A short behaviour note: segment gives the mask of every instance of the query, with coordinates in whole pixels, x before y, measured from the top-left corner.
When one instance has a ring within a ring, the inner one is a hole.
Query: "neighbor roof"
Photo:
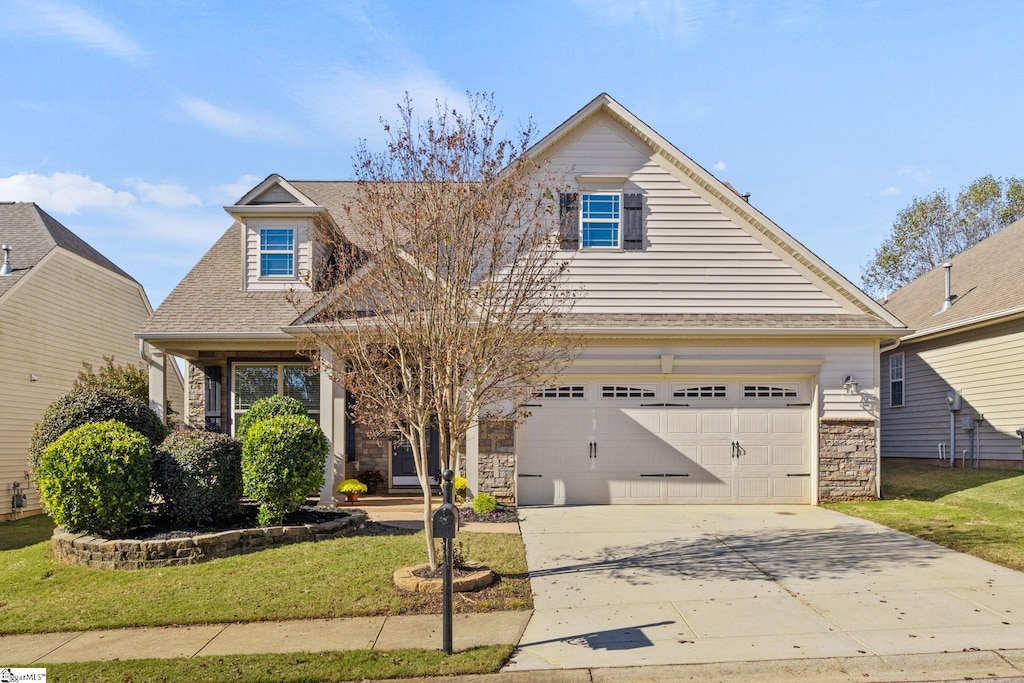
[[[945,297],[945,269],[940,266],[923,275],[891,295],[885,304],[886,308],[917,332],[910,338],[924,337],[932,333],[1021,311],[1024,306],[1024,218],[1014,223],[951,259],[951,292],[955,297],[949,309],[939,314]]]
[[[50,252],[55,248],[62,248],[130,280],[134,279],[108,259],[32,202],[0,202],[0,242],[12,246],[10,259],[13,270],[12,275],[0,277],[0,296],[9,290]]]

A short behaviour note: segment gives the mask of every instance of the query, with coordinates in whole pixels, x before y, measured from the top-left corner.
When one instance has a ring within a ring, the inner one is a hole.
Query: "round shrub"
[[[259,503],[258,522],[264,526],[280,524],[286,514],[299,508],[309,493],[324,485],[324,471],[329,445],[319,425],[309,417],[294,415],[282,415],[252,424],[243,445],[242,462],[244,494]]]
[[[473,512],[479,515],[488,514],[495,512],[497,508],[498,504],[497,500],[491,495],[487,493],[479,493],[473,498],[472,503]]]
[[[273,417],[281,415],[296,415],[309,417],[308,412],[299,400],[285,396],[272,396],[255,401],[247,412],[243,413],[238,419],[235,428],[235,438],[243,442],[246,435],[253,425]]]
[[[38,464],[36,480],[43,502],[56,523],[70,531],[115,537],[146,522],[148,508],[153,459],[150,443],[144,435],[114,419],[77,426],[59,437],[43,451]]]
[[[227,435],[197,430],[186,430],[172,433],[163,443],[156,453],[154,477],[154,490],[164,500],[160,510],[161,516],[178,526],[199,527],[230,519],[240,513],[242,496],[241,443]]]
[[[142,402],[121,392],[100,388],[80,388],[65,394],[50,404],[33,432],[29,452],[30,467],[33,471],[37,469],[40,457],[44,450],[63,434],[74,428],[85,424],[115,419],[145,436],[154,450],[167,436],[166,428],[157,414]]]

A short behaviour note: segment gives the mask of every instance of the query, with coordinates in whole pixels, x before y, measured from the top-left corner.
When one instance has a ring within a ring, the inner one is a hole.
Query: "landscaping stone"
[[[106,539],[72,533],[59,528],[55,530],[52,539],[53,558],[58,562],[86,566],[96,569],[135,569],[193,564],[245,553],[255,552],[282,543],[313,542],[351,535],[366,523],[366,513],[360,510],[352,510],[347,517],[318,524],[306,524],[298,526],[247,529],[200,534],[196,536],[154,540]]]
[[[424,571],[429,569],[429,563],[415,566],[402,568],[395,571],[393,575],[393,582],[399,589],[411,592],[432,593],[440,593],[443,589],[443,578],[422,578],[415,575],[416,571]],[[465,569],[463,575],[453,577],[453,592],[467,592],[476,590],[490,585],[495,579],[493,571],[485,567],[475,570]]]

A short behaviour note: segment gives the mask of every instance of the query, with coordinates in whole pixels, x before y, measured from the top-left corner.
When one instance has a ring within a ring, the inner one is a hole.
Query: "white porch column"
[[[473,498],[479,491],[479,423],[475,422],[468,430],[465,439],[466,443],[465,464],[467,484],[467,498]]]
[[[336,473],[339,464],[343,475],[346,459],[345,446],[346,442],[345,425],[346,406],[344,388],[332,380],[329,373],[332,361],[330,350],[322,347],[320,351],[322,361],[320,375],[320,424],[330,446],[324,470],[324,484],[320,494],[320,503],[324,505],[332,505],[334,486],[339,482]]]
[[[148,366],[149,396],[149,407],[159,416],[162,421],[166,419],[166,359],[163,352],[149,345],[147,354]]]

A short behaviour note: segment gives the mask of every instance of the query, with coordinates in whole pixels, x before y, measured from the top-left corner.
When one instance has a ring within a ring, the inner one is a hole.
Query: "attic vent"
[[[5,244],[1,246],[4,253],[4,260],[2,266],[0,266],[0,276],[9,276],[12,272],[12,267],[10,261],[10,252],[12,249],[10,245]]]

